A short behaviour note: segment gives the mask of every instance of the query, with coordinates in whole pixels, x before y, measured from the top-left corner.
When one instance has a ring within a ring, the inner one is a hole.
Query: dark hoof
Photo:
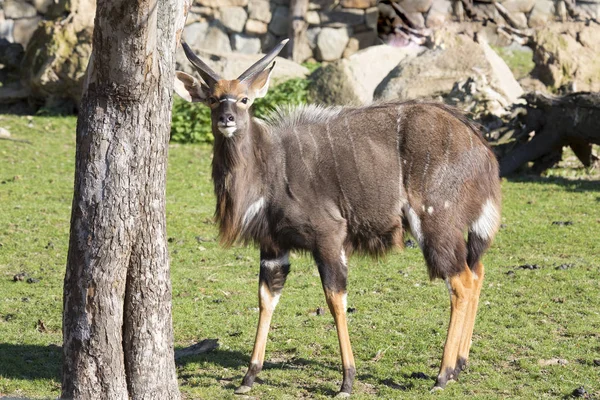
[[[442,387],[438,386],[437,382],[436,385],[429,391],[433,393],[439,391],[443,391],[444,389],[444,387]]]
[[[467,361],[466,359],[461,357],[461,358],[458,359],[455,370],[454,371],[454,375],[453,379],[456,380],[457,380],[460,373],[461,372],[466,369],[467,365]]]
[[[250,386],[242,385],[236,389],[234,393],[239,395],[240,394],[245,394],[251,391],[251,387]]]
[[[455,369],[447,368],[444,372],[438,376],[435,384],[433,389],[432,390],[437,388],[442,389],[444,389],[448,383],[456,379],[456,376]]]

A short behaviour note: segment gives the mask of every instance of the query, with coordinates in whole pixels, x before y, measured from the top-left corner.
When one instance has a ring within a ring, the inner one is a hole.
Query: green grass
[[[504,181],[503,228],[484,260],[487,268],[469,368],[442,393],[429,394],[438,367],[449,315],[448,295],[443,281],[429,282],[420,251],[412,249],[378,260],[351,258],[349,306],[357,309],[349,315],[349,328],[357,364],[356,399],[394,398],[419,399],[481,398],[562,398],[581,385],[596,399],[600,394],[600,368],[592,361],[600,357],[600,183],[596,180],[577,181],[557,176]],[[74,162],[75,118],[25,117],[0,117],[0,123],[17,138],[29,140],[31,144],[0,140],[0,395],[54,398],[60,394],[61,292],[67,249]],[[175,345],[182,348],[205,338],[219,338],[220,348],[212,353],[188,357],[177,364],[182,395],[189,399],[228,399],[244,374],[253,342],[257,318],[258,253],[250,248],[221,249],[215,241],[216,230],[212,222],[214,200],[210,178],[210,146],[171,144],[167,194],[167,214],[172,268]],[[316,268],[308,257],[293,255],[291,273],[273,321],[262,380],[250,394],[262,399],[326,398],[335,393],[342,381],[337,340],[331,315],[315,316],[314,311],[325,304]],[[23,271],[39,283],[13,282],[13,275]],[[567,365],[540,366],[540,360],[566,359]],[[525,263],[540,265],[535,271],[515,268]],[[571,226],[552,225],[552,221],[573,221]],[[569,269],[554,269],[561,264],[573,264]],[[420,372],[431,378],[427,380],[411,374]],[[38,321],[44,322],[40,333]]]
[[[535,65],[533,61],[533,55],[531,51],[513,49],[502,47],[493,46],[493,48],[505,62],[511,70],[516,80],[529,76]]]

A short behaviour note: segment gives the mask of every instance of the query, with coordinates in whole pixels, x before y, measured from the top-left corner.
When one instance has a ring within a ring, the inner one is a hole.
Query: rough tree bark
[[[165,226],[165,182],[175,59],[174,55],[190,0],[98,0],[92,51],[78,120],[75,181],[68,260],[64,286],[62,397],[80,399],[179,399],[179,394],[174,366],[171,308],[171,290]]]

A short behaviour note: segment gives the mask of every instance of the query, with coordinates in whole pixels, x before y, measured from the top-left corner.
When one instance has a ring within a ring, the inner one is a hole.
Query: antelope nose
[[[219,117],[219,122],[224,125],[235,124],[235,117],[231,114],[224,114]]]

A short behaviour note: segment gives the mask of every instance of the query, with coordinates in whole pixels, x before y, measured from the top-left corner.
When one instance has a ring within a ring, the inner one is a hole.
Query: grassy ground
[[[484,259],[487,269],[470,364],[459,381],[442,392],[429,394],[440,358],[449,314],[448,294],[443,282],[429,282],[420,251],[412,248],[377,261],[351,258],[349,306],[357,310],[349,315],[349,326],[358,369],[355,390],[357,399],[392,398],[436,399],[457,398],[563,398],[582,385],[591,399],[600,397],[600,367],[593,362],[600,358],[600,184],[599,180],[570,180],[561,176],[503,181],[504,204],[503,225],[495,244]],[[0,122],[16,138],[29,140],[31,144],[0,140],[0,394],[41,398],[57,397],[60,389],[62,281],[66,259],[74,162],[74,118],[3,117]],[[181,390],[187,399],[233,399],[232,391],[240,382],[248,362],[257,322],[257,250],[241,248],[222,250],[214,240],[216,231],[211,221],[214,201],[209,175],[210,151],[209,146],[171,145],[167,201],[173,287],[175,346],[182,348],[205,338],[219,338],[220,348],[212,353],[181,359],[177,364]],[[342,381],[337,341],[331,314],[315,315],[317,307],[326,307],[317,273],[310,259],[294,255],[292,261],[292,271],[276,313],[268,346],[266,367],[251,395],[261,399],[326,398],[335,393]],[[23,281],[13,282],[14,274],[27,273]],[[538,269],[521,269],[524,264],[536,265]],[[27,284],[28,277],[40,281]]]

